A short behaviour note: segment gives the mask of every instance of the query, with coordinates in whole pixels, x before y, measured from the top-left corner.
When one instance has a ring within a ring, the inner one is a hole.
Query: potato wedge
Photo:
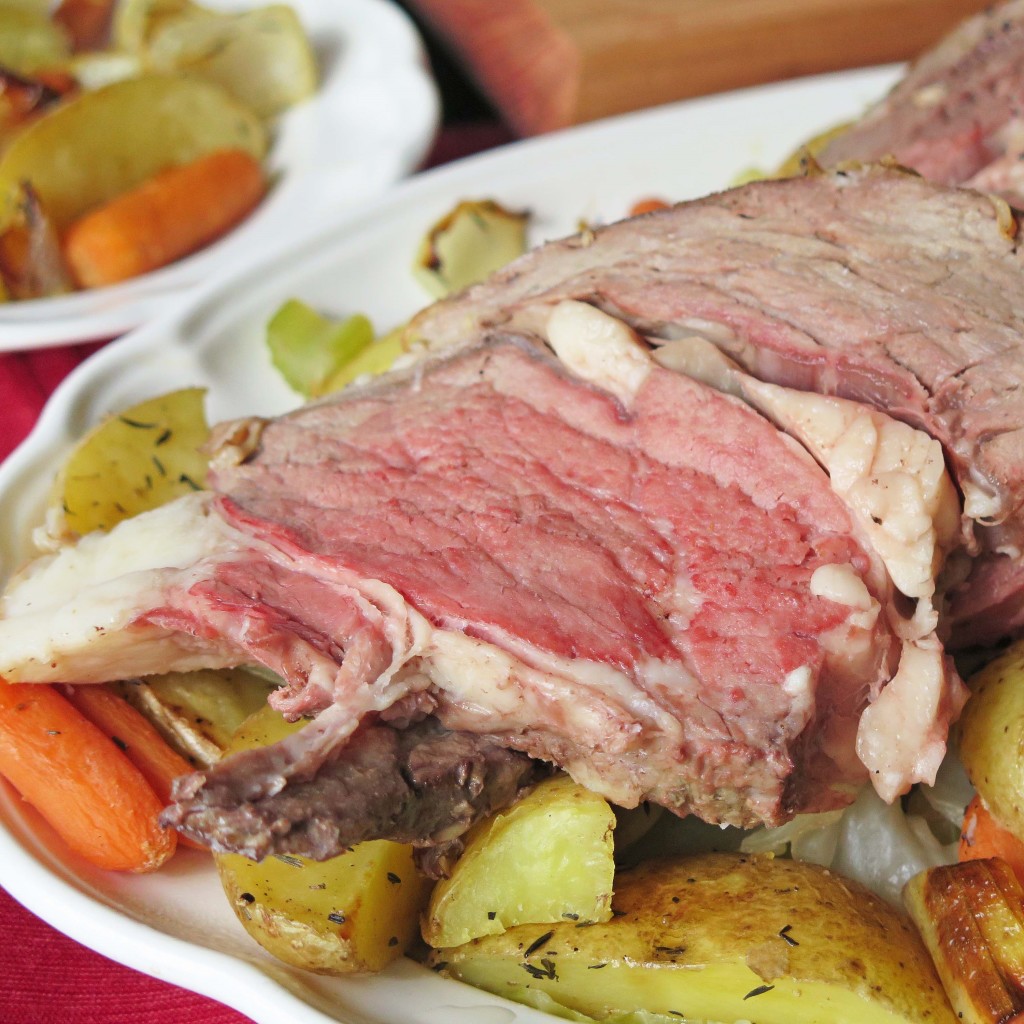
[[[185,163],[218,149],[237,148],[262,160],[268,143],[259,118],[213,83],[171,75],[149,75],[122,81],[83,94],[51,110],[18,135],[0,158],[0,228],[12,221],[19,182],[30,181],[60,231],[85,212],[125,192],[166,167]]]
[[[561,1006],[600,1019],[642,1008],[648,1012],[700,1021],[756,1021],[761,1024],[947,1024],[956,1022],[924,947],[910,923],[899,912],[864,889],[814,865],[766,857],[725,854],[708,854],[646,864],[618,876],[614,920],[580,929],[570,924],[526,925],[452,949],[434,951],[433,966],[471,984],[514,999],[543,992]]]
[[[118,522],[203,487],[208,460],[201,450],[209,434],[203,409],[204,390],[191,387],[154,398],[109,417],[86,434],[63,463],[52,488],[46,530],[55,538],[71,537],[114,526]]]
[[[344,974],[378,971],[405,952],[416,937],[420,917],[433,883],[421,876],[413,864],[411,847],[383,840],[361,843],[345,854],[320,863],[297,857],[269,857],[257,863],[235,854],[215,854],[223,887],[241,923],[256,941],[275,956],[296,966],[322,974]],[[300,727],[303,723],[289,723],[267,706],[249,718],[234,736],[228,750],[239,750],[269,744]]]
[[[510,927],[530,922],[607,921],[610,917],[614,869],[613,832],[616,817],[606,801],[564,776],[544,781],[505,811],[479,823],[469,834],[464,851],[450,876],[435,887],[423,925],[423,937],[431,946],[458,946],[478,936],[497,934]]]
[[[1024,1019],[1024,890],[1009,866],[996,858],[934,868],[915,876],[906,886],[904,900],[923,937],[959,1019],[966,1024],[1003,1024]]]
[[[972,783],[976,788],[985,806],[998,823],[1019,838],[1024,839],[1024,643],[1017,643],[976,673],[969,682],[972,693],[959,722],[961,759]]]

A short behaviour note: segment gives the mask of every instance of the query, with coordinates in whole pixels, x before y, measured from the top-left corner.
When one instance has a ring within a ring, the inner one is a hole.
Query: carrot
[[[958,852],[958,862],[998,857],[1006,861],[1020,881],[1024,885],[1024,842],[997,822],[981,801],[980,796],[976,795],[969,804],[965,812]]]
[[[669,208],[671,204],[660,198],[651,197],[636,201],[629,209],[629,216],[639,216],[639,215]]]
[[[95,725],[122,750],[149,783],[160,800],[165,805],[171,802],[171,788],[175,779],[192,771],[192,766],[168,744],[149,720],[125,700],[102,685],[81,685],[67,688],[68,699],[82,715]],[[178,841],[197,849],[207,848],[185,836],[179,835]]]
[[[162,805],[149,783],[118,747],[56,690],[43,684],[0,684],[0,771],[76,853],[100,868],[138,872],[154,870],[170,857],[176,847],[176,834],[157,824]]]
[[[241,150],[219,150],[186,164],[165,170],[72,223],[64,236],[64,257],[79,287],[97,287],[112,284],[164,266],[216,239],[245,217],[265,193],[265,178],[259,161]]]
[[[172,782],[178,777],[190,773],[193,769],[185,759],[167,743],[149,720],[125,700],[102,685],[82,685],[68,688],[68,699],[84,716],[101,730],[121,749],[147,780],[157,795],[165,804],[170,802]]]

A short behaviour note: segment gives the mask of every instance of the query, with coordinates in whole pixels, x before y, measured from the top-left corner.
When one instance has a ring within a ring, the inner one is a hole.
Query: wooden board
[[[966,16],[986,6],[985,0],[406,0],[463,65],[516,131],[528,136],[600,117],[683,98],[802,75],[913,58]]]

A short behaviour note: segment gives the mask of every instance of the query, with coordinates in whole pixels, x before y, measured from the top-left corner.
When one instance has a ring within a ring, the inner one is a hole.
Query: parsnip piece
[[[269,694],[276,684],[247,669],[222,669],[167,673],[115,684],[121,695],[150,719],[168,742],[184,756],[200,767],[209,767],[222,757],[235,733],[245,720],[263,707]]]
[[[1024,1019],[1024,891],[1007,863],[995,858],[933,868],[914,877],[908,884],[903,898],[928,948],[957,1017],[964,1024],[1011,1024]]]
[[[215,854],[223,887],[241,923],[258,943],[285,962],[319,973],[340,975],[381,970],[406,951],[416,936],[418,923],[432,884],[418,873],[413,863],[411,847],[383,840],[361,843],[345,854],[320,863],[297,857],[268,857],[259,864],[239,855]],[[232,738],[230,752],[269,744],[302,727],[303,722],[291,723],[267,706],[249,718]]]
[[[420,245],[413,268],[414,276],[433,297],[440,298],[481,280],[525,252],[528,214],[508,210],[493,200],[465,200],[432,226]]]
[[[471,831],[464,851],[450,877],[436,885],[423,925],[423,938],[435,947],[460,945],[476,937],[495,934],[527,922],[606,921],[610,918],[614,865],[612,836],[616,818],[609,804],[565,776],[545,781],[505,811],[482,822]]]
[[[180,71],[199,75],[218,84],[262,118],[271,118],[316,92],[318,78],[317,63],[310,43],[294,10],[286,5],[277,4],[239,12],[188,11],[160,19],[150,32],[146,47],[146,60],[151,70],[169,72]]]
[[[307,970],[334,975],[380,971],[407,950],[416,935],[418,918],[431,884],[415,868],[410,847],[383,840],[363,842],[344,855],[320,863],[297,857],[270,857],[258,864],[240,855],[216,854],[215,858],[226,893],[240,921],[252,937],[281,960]]]
[[[956,1022],[924,947],[907,919],[865,889],[815,865],[756,856],[709,854],[644,864],[618,876],[614,904],[617,916],[607,923],[578,929],[571,923],[522,926],[433,954],[433,963],[455,978],[510,998],[528,1001],[539,991],[558,1004],[599,1020],[636,1010],[695,1021],[755,1021],[759,1024],[950,1024]]]

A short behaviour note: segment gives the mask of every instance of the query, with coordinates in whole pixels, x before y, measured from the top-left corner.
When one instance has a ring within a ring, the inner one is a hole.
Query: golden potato
[[[613,921],[581,928],[567,922],[554,925],[525,925],[454,948],[434,951],[434,966],[463,981],[510,998],[530,1001],[540,991],[560,1005],[599,1019],[641,1008],[651,1013],[703,1021],[753,1020],[763,1024],[946,1024],[956,1022],[921,940],[905,917],[866,890],[812,864],[740,854],[707,854],[645,864],[617,876]]]
[[[114,83],[59,105],[20,132],[0,158],[0,195],[4,203],[2,228],[14,217],[14,193],[22,181],[30,181],[56,227],[61,231],[78,216],[141,183],[166,167],[186,163],[219,149],[237,147],[262,160],[268,141],[259,118],[215,84],[196,79],[167,75],[149,75]]]
[[[433,946],[456,946],[478,936],[497,934],[510,927],[528,922],[607,921],[610,917],[614,868],[613,833],[616,818],[607,802],[564,776],[544,781],[509,808],[481,822],[470,832],[464,851],[450,876],[435,887],[423,925],[423,939]]]
[[[320,863],[293,856],[271,856],[258,863],[238,855],[215,854],[223,887],[241,923],[257,942],[280,959],[299,967],[324,974],[344,974],[379,970],[406,951],[417,934],[419,918],[433,884],[418,873],[413,863],[411,847],[381,839],[359,844],[347,853]],[[291,723],[267,706],[246,720],[230,742],[230,752],[270,744],[302,726],[303,722]]]
[[[252,937],[277,958],[301,968],[325,974],[342,974],[378,971],[406,951],[416,936],[418,919],[431,885],[415,868],[410,847],[382,840],[361,843],[347,853],[320,863],[297,857],[269,857],[258,864],[240,855],[218,854],[214,855],[225,891],[240,921]]]
[[[160,395],[109,417],[86,434],[63,463],[52,488],[47,523],[49,532],[56,537],[83,535],[96,529],[109,529],[122,520],[204,487],[208,459],[200,450],[209,433],[203,409],[204,389],[191,388]]]
[[[965,769],[987,808],[996,820],[1019,838],[1024,839],[1024,643],[1018,643],[974,675],[970,681],[971,694],[960,721],[960,753]]]

